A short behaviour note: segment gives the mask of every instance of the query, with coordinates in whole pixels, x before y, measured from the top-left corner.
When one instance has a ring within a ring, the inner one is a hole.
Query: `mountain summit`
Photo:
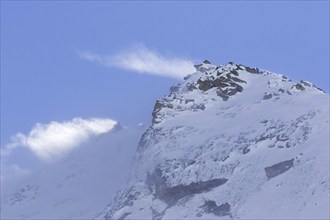
[[[169,94],[156,102],[152,115],[152,125],[142,136],[137,151],[134,175],[126,189],[118,193],[111,203],[99,214],[99,218],[112,219],[162,219],[235,218],[250,219],[329,218],[329,95],[324,92],[308,81],[293,82],[285,76],[231,62],[220,66],[212,65],[209,61],[195,65],[196,71],[185,78],[184,82],[172,87]]]

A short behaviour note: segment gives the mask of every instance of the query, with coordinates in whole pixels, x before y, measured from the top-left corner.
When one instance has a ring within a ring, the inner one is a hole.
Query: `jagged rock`
[[[220,77],[218,78],[213,81],[213,85],[216,87],[224,88],[230,85],[228,84],[227,84],[223,81],[226,81],[222,78]]]
[[[200,78],[197,82],[197,83],[199,86],[198,88],[204,91],[206,91],[212,88],[213,86],[212,82],[210,80],[206,80],[202,81]]]
[[[195,70],[199,70],[200,67],[204,65],[202,64],[196,64],[193,66],[197,69]]]
[[[190,74],[186,76],[185,75],[183,79],[186,80],[190,78],[191,76],[191,74]]]
[[[195,111],[198,110],[205,110],[205,105],[203,104],[195,104],[191,106],[191,109]]]
[[[220,71],[217,71],[216,74],[218,76],[222,75],[224,73]]]
[[[244,154],[246,154],[251,151],[250,150],[248,147],[244,147],[242,153]]]
[[[193,182],[187,185],[180,184],[175,186],[168,186],[166,182],[167,182],[166,177],[162,176],[162,172],[160,169],[156,169],[151,175],[148,176],[147,182],[150,188],[154,187],[155,189],[154,193],[155,197],[165,202],[170,205],[174,205],[179,200],[189,195],[199,194],[200,193],[209,191],[216,187],[224,184],[229,180],[224,178],[207,180],[208,181]]]
[[[289,142],[286,142],[286,148],[289,148],[294,147],[298,144],[296,143],[291,141],[287,141]]]
[[[194,102],[194,99],[186,99],[185,102],[185,104],[192,102]]]
[[[324,93],[326,93],[324,91],[316,86],[312,83],[307,81],[301,80],[300,83],[304,86],[311,88],[314,88]]]
[[[315,86],[311,83],[310,82],[301,80],[300,83],[304,85],[305,86],[309,87],[313,87]]]
[[[292,81],[285,76],[282,76],[282,82],[290,82]]]
[[[245,67],[245,70],[250,73],[256,74],[260,73],[259,69],[257,68]]]
[[[279,92],[284,93],[285,91],[285,90],[281,88],[280,87]]]
[[[270,93],[266,93],[263,98],[263,100],[267,100],[272,98],[274,96]]]
[[[285,141],[289,140],[289,138],[286,134],[282,134],[277,136],[277,141]]]
[[[222,179],[214,179],[206,181],[197,182],[193,182],[188,185],[180,185],[172,187],[164,188],[160,191],[157,192],[158,196],[158,198],[164,201],[169,204],[172,204],[176,202],[180,199],[186,196],[191,195],[198,194],[200,193],[209,191],[218,186],[222,185],[228,181],[228,180],[224,178]]]
[[[206,60],[203,62],[204,63],[194,65],[195,69],[200,72],[205,73],[209,70],[213,68],[207,65],[210,65],[210,62]]]
[[[296,88],[298,90],[303,91],[306,89],[299,83],[297,83],[297,84],[292,87],[292,88]]]
[[[162,102],[164,101],[157,100],[154,106],[154,109],[152,113],[152,123],[155,124],[159,123],[160,121],[157,120],[157,113],[163,108],[173,108],[173,104],[166,102]]]
[[[318,87],[315,87],[315,88],[323,93],[325,93],[325,91]]]
[[[229,98],[229,96],[224,93],[224,91],[220,88],[218,88],[216,92],[217,95],[223,99],[223,101],[227,101]]]
[[[287,160],[273,165],[265,168],[266,176],[270,179],[275,177],[287,171],[291,168],[293,167],[294,163],[294,159],[290,159],[292,160]]]
[[[241,92],[243,91],[243,87],[235,83],[231,83],[230,86],[233,88],[229,88],[225,90],[224,91],[226,95],[231,96],[235,95],[237,92]]]
[[[243,87],[238,84],[235,83],[236,90],[239,92],[243,92]]]
[[[157,100],[155,104],[154,109],[152,113],[152,123],[155,124],[159,123],[160,121],[157,120],[157,112],[159,112],[164,106],[164,104],[158,100]]]
[[[239,74],[236,70],[232,70],[229,72],[235,75],[235,76],[239,76]],[[243,81],[243,82],[247,83],[244,81]]]
[[[201,208],[207,213],[212,213],[217,216],[224,216],[231,215],[230,212],[230,206],[227,202],[218,206],[215,201],[209,200],[207,201],[205,201],[205,203]]]
[[[171,87],[170,88],[170,92],[174,93],[179,91],[180,87],[180,85],[176,85]]]
[[[233,82],[243,83],[247,84],[247,82],[236,77],[231,77],[231,80],[235,81]]]
[[[238,70],[244,70],[243,66],[239,64],[237,64],[235,69]]]
[[[188,83],[186,86],[188,90],[188,91],[192,91],[198,88],[193,84],[192,83]]]

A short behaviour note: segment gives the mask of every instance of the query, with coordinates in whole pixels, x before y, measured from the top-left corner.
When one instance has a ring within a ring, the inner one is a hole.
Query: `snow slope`
[[[126,189],[120,191],[114,199],[99,213],[97,218],[114,219],[210,219],[214,218],[267,219],[329,219],[329,96],[308,81],[293,82],[284,76],[255,68],[233,63],[217,66],[206,61],[196,66],[196,72],[186,77],[184,82],[171,88],[170,94],[156,102],[153,114],[153,124],[143,135],[138,146],[134,175]]]
[[[133,129],[128,129],[117,126],[111,131],[101,136],[96,137],[75,150],[62,160],[46,166],[24,179],[10,190],[1,190],[1,219],[91,219],[107,204],[109,200],[122,185],[126,182],[131,170],[132,160],[138,141],[144,129],[141,127]]]

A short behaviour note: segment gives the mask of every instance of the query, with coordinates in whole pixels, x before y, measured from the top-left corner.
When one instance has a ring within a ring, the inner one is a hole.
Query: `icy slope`
[[[143,128],[129,129],[118,127],[108,133],[98,137],[79,147],[64,159],[53,164],[44,167],[38,172],[31,175],[16,186],[13,191],[1,191],[1,219],[91,219],[106,205],[109,200],[121,186],[126,182],[129,175],[136,146],[143,131]]]
[[[232,63],[220,66],[211,65],[207,60],[196,66],[196,72],[185,78],[183,83],[173,87],[169,95],[156,102],[153,114],[153,124],[143,135],[138,147],[135,174],[127,188],[117,194],[116,198],[99,214],[97,218],[116,219],[176,219],[181,218],[194,219],[198,218],[285,219],[294,218],[317,219],[329,219],[329,96],[308,81],[293,82],[281,75]]]

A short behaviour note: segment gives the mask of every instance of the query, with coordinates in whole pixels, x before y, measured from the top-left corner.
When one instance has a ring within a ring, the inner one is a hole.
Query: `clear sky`
[[[19,132],[27,134],[36,123],[48,123],[52,121],[69,121],[76,117],[87,118],[97,117],[114,119],[127,126],[133,126],[140,122],[150,123],[152,110],[156,99],[166,94],[170,86],[181,81],[172,75],[173,70],[166,70],[166,75],[156,68],[167,66],[167,61],[175,66],[192,62],[200,62],[207,59],[216,64],[222,64],[230,61],[258,67],[289,76],[294,80],[304,79],[311,81],[329,93],[329,1],[164,1],[160,2],[138,1],[44,1],[1,1],[1,147],[9,142],[9,137]],[[153,67],[140,67],[149,69],[149,74],[140,74],[141,70],[125,68],[123,60],[142,55],[138,53],[134,55],[134,50],[158,56]],[[153,75],[152,71],[160,73]],[[166,62],[162,63],[163,57]]]

